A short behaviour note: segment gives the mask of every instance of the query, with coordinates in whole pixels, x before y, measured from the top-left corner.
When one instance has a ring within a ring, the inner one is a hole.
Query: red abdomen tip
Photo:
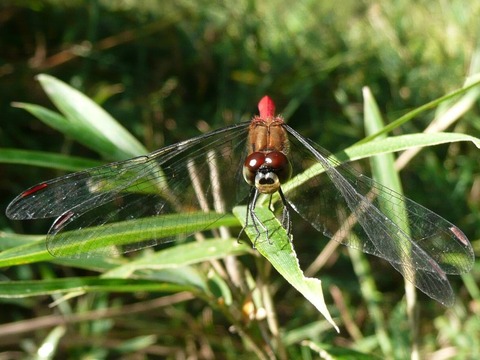
[[[261,118],[265,118],[274,117],[275,113],[275,105],[272,99],[268,96],[264,96],[259,102],[258,104],[259,114]]]

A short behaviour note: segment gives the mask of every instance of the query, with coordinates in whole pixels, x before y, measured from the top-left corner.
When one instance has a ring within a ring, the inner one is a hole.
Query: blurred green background
[[[98,155],[51,129],[26,112],[10,105],[17,100],[52,107],[34,76],[44,72],[65,81],[99,103],[141,141],[150,151],[222,126],[247,120],[255,113],[258,100],[267,93],[276,101],[278,110],[296,130],[331,151],[339,151],[364,137],[362,87],[369,86],[387,122],[464,85],[466,78],[480,70],[480,2],[454,1],[311,1],[187,0],[165,1],[92,0],[88,1],[4,1],[0,6],[0,146],[75,155],[98,159]],[[315,358],[317,351],[299,341],[315,339],[336,349],[353,349],[382,358],[408,358],[412,352],[409,339],[411,335],[401,302],[403,287],[401,277],[388,267],[370,259],[383,273],[375,277],[385,295],[380,306],[395,350],[387,351],[378,342],[378,331],[360,297],[357,281],[346,255],[318,275],[323,280],[330,310],[342,325],[347,312],[358,330],[343,329],[340,335],[327,326],[306,326],[320,316],[272,273],[272,284],[281,288],[276,311],[281,330],[289,340],[274,355],[280,358]],[[86,323],[74,324],[64,337],[57,356],[76,358],[149,358],[188,355],[198,358],[250,358],[251,354],[238,333],[229,332],[230,321],[198,300],[192,307],[172,307],[159,314],[142,313],[137,320],[142,326],[142,335],[156,334],[155,338],[121,353],[119,342],[141,335],[114,317],[102,324]],[[458,225],[478,249],[480,183],[478,150],[472,144],[462,143],[425,149],[408,164],[401,174],[406,195]],[[469,358],[473,350],[480,351],[479,303],[472,300],[459,277],[451,279],[462,304],[448,310],[421,295],[419,351],[422,357],[446,354],[443,358]],[[32,184],[62,174],[55,170],[0,163],[0,207],[4,210],[13,197]],[[27,321],[52,313],[48,297],[1,301],[9,311],[0,316],[0,323]],[[51,329],[44,327],[21,333],[21,340],[8,330],[0,339],[0,351],[20,357],[34,353]],[[479,137],[480,121],[477,100],[449,130]],[[79,312],[102,302],[105,307],[137,301],[140,295],[99,295],[76,301]],[[41,264],[7,269],[2,280],[42,279],[45,274]],[[436,115],[432,109],[396,131],[395,135],[422,132]],[[16,224],[0,215],[0,228],[41,234],[47,231],[48,223]],[[324,244],[301,243],[301,238],[294,240],[303,266],[309,266]],[[348,294],[345,310],[332,300],[328,286],[335,285]],[[156,316],[162,330],[172,329],[167,341],[148,316]],[[250,335],[261,342],[265,329],[258,325]],[[103,343],[78,342],[82,335],[87,339],[103,338]],[[65,271],[55,268],[50,275],[65,276]],[[185,327],[192,328],[190,336],[185,336]]]

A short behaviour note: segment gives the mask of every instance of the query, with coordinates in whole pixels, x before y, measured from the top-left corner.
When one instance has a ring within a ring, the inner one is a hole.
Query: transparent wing
[[[173,239],[168,229],[179,226],[184,227],[184,237],[191,234],[192,222],[212,224],[248,195],[249,187],[241,177],[241,171],[245,155],[245,141],[249,123],[247,122],[218,130],[156,151],[148,155],[110,164],[71,174],[34,186],[15,198],[7,209],[7,216],[13,219],[28,219],[57,217],[47,235],[47,247],[52,255],[63,257],[80,257],[116,255],[165,242]],[[182,223],[174,217],[174,213],[192,214]],[[118,227],[123,227],[122,236],[118,234]]]
[[[453,304],[454,294],[445,274],[458,274],[467,272],[472,268],[474,261],[473,250],[468,240],[459,228],[426,208],[357,172],[347,165],[340,165],[329,152],[311,141],[303,137],[290,127],[284,125],[290,135],[291,149],[291,160],[294,167],[294,174],[301,174],[283,187],[286,196],[291,206],[307,221],[320,232],[345,245],[385,259],[409,281],[429,296],[446,305]]]

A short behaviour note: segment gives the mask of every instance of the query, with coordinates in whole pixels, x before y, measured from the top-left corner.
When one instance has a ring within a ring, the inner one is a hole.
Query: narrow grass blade
[[[183,234],[187,231],[192,233],[222,226],[230,226],[238,224],[237,220],[232,216],[226,215],[219,219],[217,214],[213,214],[215,222],[208,218],[205,213],[198,213],[196,219],[194,214],[182,214],[168,215],[161,217],[166,221],[161,221],[157,218],[131,220],[103,226],[100,233],[97,228],[88,228],[80,230],[75,230],[75,239],[79,239],[65,245],[63,253],[66,255],[70,254],[73,258],[83,254],[85,248],[94,249],[104,246],[119,246],[143,239],[149,239],[153,235],[167,237],[172,237]],[[10,249],[0,253],[0,267],[30,263],[55,259],[46,249],[45,241],[43,239],[31,244],[23,245]],[[83,240],[86,234],[91,234],[95,235],[87,242]],[[136,221],[142,221],[142,228],[131,225]],[[87,259],[89,254],[84,254]]]
[[[18,298],[74,292],[96,292],[100,291],[107,292],[134,292],[138,291],[155,292],[166,292],[193,291],[196,289],[190,286],[171,284],[156,281],[139,279],[105,279],[97,277],[74,277],[76,278],[46,279],[35,281],[9,281],[0,283],[0,298]]]
[[[32,104],[18,103],[13,104],[28,111],[48,125],[100,153],[107,158],[115,160],[120,160],[144,154],[148,152],[142,144],[102,108],[89,98],[77,90],[63,82],[51,76],[41,73],[37,78],[45,91],[60,112],[60,114],[40,106]]]
[[[398,173],[395,169],[394,158],[393,154],[389,153],[387,154],[381,154],[371,157],[370,161],[372,168],[373,179],[382,184],[390,188],[400,194],[404,194]],[[366,86],[363,90],[365,115],[365,126],[367,134],[373,134],[380,131],[384,125],[378,106],[369,89]],[[384,352],[385,356],[392,357],[394,347],[388,335],[382,311],[374,301],[369,305],[373,312],[372,317],[376,318],[377,330],[380,339],[379,343]],[[398,213],[394,215],[389,213],[389,205],[380,201],[380,210],[389,217],[393,219],[392,215],[402,219],[397,224],[408,224],[406,212],[406,208],[399,205],[397,209]],[[410,287],[409,292],[415,294],[415,290],[412,283],[405,283],[405,287]],[[403,231],[408,235],[409,229],[404,227]],[[378,136],[385,138],[387,134],[382,134]],[[415,302],[415,295],[410,301]],[[403,259],[408,263],[409,259]]]
[[[4,148],[0,149],[0,163],[9,163],[19,165],[25,165],[42,167],[74,172],[102,165],[102,162],[89,159],[46,152]]]
[[[480,85],[480,81],[476,81],[472,83],[469,83],[464,87],[432,101],[426,104],[421,106],[399,118],[393,122],[385,126],[358,142],[357,144],[361,144],[366,143],[379,136],[385,134],[398,127],[411,120],[417,116],[421,113],[425,111],[433,108],[437,106],[443,102],[454,97],[465,93],[475,87]]]
[[[251,251],[251,247],[245,244],[238,243],[237,239],[216,239],[200,242],[193,242],[172,247],[152,254],[130,262],[122,266],[116,268],[102,275],[106,277],[123,277],[128,276],[136,271],[145,270],[160,270],[174,268],[178,268],[206,261],[218,259],[233,255],[240,255],[245,254]]]

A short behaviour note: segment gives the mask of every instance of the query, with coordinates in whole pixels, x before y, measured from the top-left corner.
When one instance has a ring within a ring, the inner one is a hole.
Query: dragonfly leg
[[[270,242],[268,229],[264,226],[258,217],[255,212],[255,208],[259,193],[255,187],[252,187],[250,192],[248,201],[246,214],[245,225],[240,232],[237,241],[241,235],[249,225],[250,219],[251,219],[254,228],[256,232],[256,236],[253,242],[253,249],[256,249],[256,244],[261,235],[263,230],[266,234],[267,238]]]
[[[283,206],[282,215],[282,226],[286,231],[291,242],[292,240],[292,221],[290,215],[290,206],[285,197],[281,188],[280,187],[278,191],[281,198]]]
[[[257,217],[254,211],[255,206],[258,196],[258,192],[256,188],[252,187],[248,198],[247,209],[245,219],[245,224],[242,228],[238,235],[237,240],[238,243],[241,243],[240,236],[244,233],[245,229],[249,226],[250,218],[256,231],[257,235],[253,243],[253,249],[257,248],[256,247],[256,243],[261,234],[259,229],[257,223],[261,223]]]

